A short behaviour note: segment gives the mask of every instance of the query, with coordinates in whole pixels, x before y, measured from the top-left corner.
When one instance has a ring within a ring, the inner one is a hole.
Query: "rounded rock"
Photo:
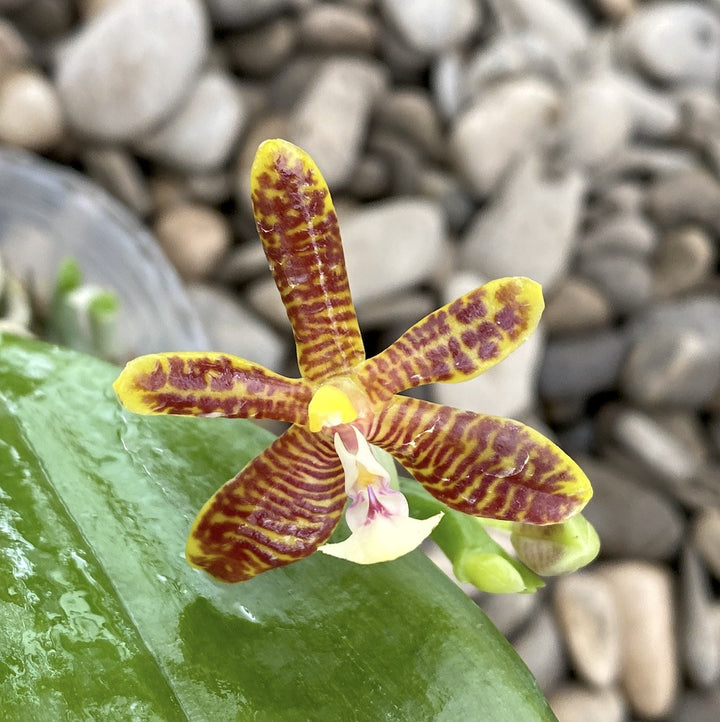
[[[372,14],[344,5],[314,4],[309,6],[301,16],[299,23],[299,36],[301,45],[314,51],[351,52],[372,54],[378,42],[378,28]]]
[[[679,294],[692,289],[710,277],[717,260],[717,253],[712,239],[705,229],[695,226],[687,226],[670,231],[662,238],[654,258],[654,291],[661,298]]]
[[[556,114],[559,100],[557,93],[549,84],[537,79],[529,78],[509,81],[486,91],[480,100],[457,119],[451,131],[449,144],[451,156],[455,166],[479,198],[492,192],[511,165],[533,148]]]
[[[600,536],[603,556],[614,558],[638,558],[652,561],[672,558],[677,553],[685,528],[683,517],[679,507],[665,494],[647,485],[623,468],[609,461],[583,456],[576,459],[592,482],[594,490],[593,500],[583,512]]]
[[[480,210],[462,239],[461,262],[489,278],[517,275],[529,276],[549,290],[567,269],[581,215],[583,201],[587,180],[580,172],[571,172],[552,178],[545,173],[539,157],[533,154],[524,159],[512,172],[498,197],[489,207]]]
[[[607,583],[601,576],[588,572],[582,572],[558,579],[555,589],[554,606],[574,668],[581,678],[595,686],[606,687],[618,678],[620,667],[620,631],[615,603]]]
[[[12,73],[9,77],[2,79],[0,86],[0,141],[35,151],[46,150],[56,145],[63,135],[64,126],[61,106],[54,87],[43,75],[31,70],[23,70]]]
[[[597,287],[584,279],[573,277],[569,277],[559,282],[554,292],[547,301],[547,305],[543,315],[543,327],[551,334],[569,333],[586,331],[608,326],[612,318],[612,313],[610,305],[607,299]]]
[[[122,141],[131,139],[165,118],[180,100],[205,58],[207,50],[207,29],[203,6],[196,0],[126,0],[112,6],[89,21],[80,32],[63,50],[58,59],[57,84],[59,94],[70,123],[81,133],[100,139]]]
[[[383,67],[366,60],[340,57],[326,61],[292,112],[288,124],[289,139],[307,151],[316,162],[331,189],[335,190],[348,182],[357,163],[372,108],[387,80]]]
[[[480,4],[471,0],[445,0],[439,3],[434,0],[418,0],[410,4],[402,0],[381,0],[381,10],[392,24],[396,27],[407,44],[418,51],[429,55],[441,53],[464,42],[476,31],[480,24],[481,18]]]
[[[669,326],[664,328],[655,327],[640,337],[632,346],[625,362],[622,374],[622,389],[629,398],[645,406],[661,406],[668,405],[690,409],[701,408],[707,404],[715,391],[720,388],[720,353],[697,331],[680,326],[674,327]]]
[[[206,172],[214,170],[225,164],[247,120],[248,113],[239,89],[231,78],[223,72],[212,70],[202,75],[182,105],[166,123],[138,140],[136,146],[141,153],[153,159],[187,172]]]
[[[210,274],[230,245],[231,233],[228,223],[222,214],[212,208],[198,204],[182,203],[165,210],[156,221],[154,230],[163,249],[180,274],[187,279],[201,279]]]
[[[635,65],[654,79],[665,83],[688,84],[699,84],[714,88],[720,76],[720,20],[712,9],[698,2],[660,2],[639,8],[627,21],[622,29],[619,40],[622,53]]]
[[[593,689],[574,684],[569,684],[561,687],[550,694],[548,698],[549,703],[559,722],[624,722],[627,718],[626,705],[620,692],[615,689]]]
[[[671,711],[677,695],[679,678],[678,658],[674,630],[674,611],[671,574],[667,568],[634,561],[609,564],[602,568],[602,573],[608,582],[618,610],[622,644],[622,683],[629,702],[634,712],[641,717],[653,719],[665,716]]]

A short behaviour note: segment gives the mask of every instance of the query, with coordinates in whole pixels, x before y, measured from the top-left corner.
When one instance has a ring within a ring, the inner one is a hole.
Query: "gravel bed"
[[[517,418],[548,430],[584,466],[596,489],[586,514],[603,539],[601,558],[584,572],[553,581],[535,596],[475,596],[535,672],[561,722],[641,720],[716,721],[720,710],[720,180],[720,1],[657,2],[634,0],[344,0],[0,0],[0,142],[78,170],[106,189],[150,229],[181,278],[210,345],[294,373],[288,326],[254,231],[249,202],[249,165],[260,139],[283,136],[309,150],[329,182],[338,209],[353,292],[369,350],[378,350],[435,307],[495,276],[528,275],[543,284],[548,304],[541,329],[523,348],[493,370],[469,383],[428,388],[428,398],[465,408]],[[13,208],[2,208],[0,246],[9,264],[29,235],[6,221]]]

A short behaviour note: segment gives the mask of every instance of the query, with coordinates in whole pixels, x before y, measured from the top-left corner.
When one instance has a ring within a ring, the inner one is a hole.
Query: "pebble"
[[[649,256],[657,247],[657,234],[654,227],[647,219],[636,213],[620,213],[607,216],[579,240],[579,252],[620,251],[627,252],[643,256]]]
[[[584,279],[573,276],[569,276],[559,282],[548,299],[546,308],[543,314],[543,325],[549,334],[570,334],[575,332],[590,331],[608,326],[612,317],[612,311],[608,300],[596,286]]]
[[[720,76],[720,20],[712,10],[697,2],[663,2],[641,7],[629,17],[621,30],[618,40],[620,53],[629,63],[638,68],[654,80],[669,84],[715,86]]]
[[[535,617],[535,612],[541,600],[542,592],[537,592],[533,594],[491,594],[478,592],[476,598],[478,604],[492,622],[505,637],[512,638],[520,631],[527,622],[532,622]]]
[[[189,203],[183,203],[171,207],[161,213],[154,224],[154,231],[165,253],[183,278],[190,280],[200,279],[209,275],[229,246],[231,239],[231,232],[226,218],[218,211],[207,206]]]
[[[565,641],[573,667],[581,679],[596,687],[607,687],[617,680],[620,669],[620,628],[615,603],[607,581],[601,576],[591,572],[580,572],[559,578],[554,591],[554,607]]]
[[[346,189],[350,195],[362,201],[368,201],[377,200],[390,194],[395,174],[391,170],[388,159],[379,151],[377,152],[367,152],[359,159],[354,173]]]
[[[608,460],[601,460],[583,455],[576,455],[576,460],[592,482],[594,493],[592,501],[583,512],[595,528],[601,538],[601,551],[605,558],[634,558],[650,560],[663,560],[672,558],[678,550],[685,528],[683,516],[677,504],[664,493],[644,483],[641,476],[636,476]]]
[[[308,6],[299,19],[298,28],[300,44],[316,52],[358,53],[373,54],[378,43],[378,27],[373,17],[362,10],[345,5],[314,4]]]
[[[503,27],[513,30],[524,30],[529,29],[536,34],[545,38],[549,44],[559,54],[572,57],[582,54],[588,47],[589,33],[587,18],[577,6],[565,0],[491,0],[490,6]]]
[[[3,74],[10,72],[14,69],[31,64],[32,52],[28,44],[23,37],[13,25],[6,18],[0,18],[0,68]]]
[[[693,524],[693,541],[703,560],[712,573],[716,580],[720,580],[720,508],[707,508],[700,513]]]
[[[551,690],[565,674],[567,669],[567,662],[562,645],[561,636],[558,626],[551,611],[545,607],[534,613],[533,624],[523,630],[513,641],[513,645],[518,654],[528,667],[543,691]]]
[[[647,197],[648,210],[652,217],[662,226],[666,228],[696,223],[707,228],[709,232],[716,234],[720,233],[720,182],[709,173],[699,168],[694,168],[660,177],[650,188]]]
[[[64,125],[62,109],[54,85],[38,72],[29,69],[16,71],[0,80],[0,141],[35,151],[47,150],[58,144],[63,135]]]
[[[380,0],[380,10],[393,26],[397,28],[403,39],[408,45],[421,52],[429,55],[438,54],[463,43],[478,29],[481,19],[481,6],[473,0],[449,0],[439,3],[429,0],[420,0],[410,4],[402,0]]]
[[[672,96],[658,90],[641,82],[636,77],[626,73],[615,73],[613,77],[632,117],[632,128],[634,136],[658,140],[665,140],[670,139],[681,130],[683,119],[677,100]]]
[[[351,213],[339,217],[348,272],[354,301],[359,305],[432,280],[448,265],[450,252],[442,209],[437,203],[419,198],[397,198],[364,205]],[[392,321],[392,310],[388,308],[388,319]]]
[[[280,69],[288,60],[298,41],[297,25],[289,18],[282,16],[261,26],[245,32],[236,33],[229,37],[226,43],[230,64],[240,75],[259,76],[267,76]]]
[[[635,341],[631,347],[622,371],[622,389],[630,399],[646,406],[658,406],[671,405],[675,407],[691,409],[704,407],[716,390],[720,388],[720,354],[699,331],[679,324],[668,324],[649,329]]]
[[[709,687],[720,681],[720,637],[710,600],[710,593],[709,581],[696,551],[687,545],[683,552],[680,573],[681,627],[681,649],[686,673],[694,686],[701,687]]]
[[[569,684],[561,687],[550,694],[548,698],[549,703],[559,722],[623,722],[627,719],[626,706],[620,692],[616,689],[594,689],[585,687],[578,684]]]
[[[546,176],[538,155],[529,155],[512,172],[497,198],[489,207],[480,210],[462,239],[461,263],[489,277],[520,275],[529,276],[549,290],[568,267],[579,222],[586,185],[586,178],[577,171],[554,177]]]
[[[126,0],[112,6],[89,21],[77,35],[63,49],[58,59],[56,72],[58,92],[69,121],[78,133],[101,139],[121,141],[132,139],[166,117],[181,100],[207,54],[207,27],[202,5],[196,0],[155,0],[151,4],[140,0]],[[134,81],[128,83],[128,73]]]
[[[591,172],[616,157],[629,141],[633,127],[633,115],[622,89],[611,74],[605,73],[575,84],[565,96],[557,130],[556,162],[563,168],[580,166]]]
[[[560,63],[546,39],[529,31],[517,31],[510,34],[502,34],[492,37],[467,61],[462,80],[463,99],[466,104],[480,96],[491,84],[515,77],[530,76],[539,76],[554,83],[567,79],[568,69]]]
[[[423,164],[423,159],[420,151],[409,139],[402,134],[389,131],[374,126],[367,140],[367,152],[382,158],[388,171],[389,190],[391,195],[400,196],[416,196],[418,192],[418,186]]]
[[[434,298],[431,294],[421,290],[416,291],[410,290],[387,297],[383,297],[374,301],[367,301],[356,306],[358,318],[362,329],[381,328],[387,325],[389,312],[391,312],[393,323],[403,327],[403,331],[438,308]]]
[[[240,28],[249,27],[278,15],[292,5],[292,0],[244,0],[240,3],[235,0],[206,0],[211,17],[215,25],[221,28]]]
[[[449,226],[452,232],[459,232],[467,225],[475,210],[473,199],[463,183],[450,173],[431,167],[426,167],[421,171],[421,175],[418,181],[418,189],[421,195],[439,202],[442,207]]]
[[[217,169],[227,162],[238,138],[247,121],[248,111],[240,90],[234,80],[224,72],[211,70],[201,76],[193,89],[186,97],[182,107],[176,111],[168,122],[139,138],[135,144],[139,152],[148,157],[186,172],[207,172]]]
[[[608,582],[618,611],[621,632],[622,684],[632,710],[641,717],[655,719],[662,717],[670,712],[676,699],[679,681],[676,644],[674,634],[674,613],[670,572],[664,567],[636,561],[628,561],[603,565],[600,570]]]
[[[451,157],[459,173],[465,178],[476,195],[481,198],[493,192],[512,164],[530,152],[547,130],[558,109],[558,94],[551,85],[539,79],[529,78],[509,81],[486,90],[476,103],[459,117],[450,130],[449,145]]]
[[[292,112],[288,126],[289,139],[307,151],[316,162],[332,191],[348,183],[358,161],[371,110],[387,81],[386,76],[380,65],[365,60],[349,58],[333,58],[325,63]]]
[[[284,341],[241,304],[231,294],[221,291],[215,286],[199,283],[188,285],[188,291],[192,304],[198,313],[212,349],[245,358],[271,369],[280,369],[287,349]]]
[[[717,252],[713,240],[704,228],[688,225],[671,230],[663,235],[653,260],[654,294],[662,298],[678,295],[691,290],[710,278],[717,260]]]
[[[584,400],[594,394],[614,388],[620,373],[622,362],[627,350],[627,339],[624,334],[615,329],[584,333],[564,338],[551,338],[547,345],[539,380],[540,395],[545,399],[555,401],[575,399]]]
[[[720,689],[715,689],[707,691],[703,691],[691,690],[686,692],[679,701],[673,717],[674,722],[717,722],[720,705]]]
[[[637,409],[606,406],[603,424],[607,434],[607,442],[614,451],[623,453],[652,479],[657,480],[672,489],[689,484],[698,472],[701,462],[682,440],[665,428],[653,417]]]
[[[434,100],[439,113],[444,120],[454,119],[459,112],[462,105],[463,65],[462,57],[458,51],[451,51],[440,55],[431,65],[430,83]]]
[[[153,204],[147,181],[135,159],[126,151],[118,147],[103,146],[101,147],[90,147],[83,151],[81,156],[88,174],[115,196],[123,202],[140,217],[145,217],[150,213]]]
[[[445,144],[440,119],[433,105],[431,97],[421,89],[393,89],[384,93],[378,101],[376,110],[373,117],[373,123],[382,128],[398,135],[414,144],[432,159],[438,160],[443,158]]]
[[[632,313],[646,305],[652,299],[653,281],[652,272],[648,262],[638,254],[607,250],[602,250],[597,252],[581,254],[577,267],[577,273],[598,287],[609,303],[616,314]]]

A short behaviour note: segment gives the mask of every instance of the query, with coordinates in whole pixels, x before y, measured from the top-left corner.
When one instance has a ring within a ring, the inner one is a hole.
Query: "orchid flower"
[[[415,548],[438,522],[442,514],[423,520],[410,519],[404,495],[390,487],[387,473],[374,456],[370,443],[387,451],[433,495],[450,508],[472,515],[539,525],[557,523],[579,512],[593,493],[588,480],[576,464],[553,443],[534,430],[513,420],[468,412],[401,395],[400,391],[434,382],[458,382],[475,377],[508,355],[527,338],[538,322],[544,304],[539,284],[521,277],[495,280],[426,316],[381,353],[367,360],[349,289],[338,223],[328,188],[318,168],[305,152],[284,140],[268,140],[259,147],[251,170],[251,192],[256,223],[273,276],[292,326],[301,378],[287,378],[249,361],[222,353],[170,353],[145,355],[129,362],[113,387],[130,412],[274,419],[292,424],[270,446],[216,492],[201,509],[191,529],[186,550],[188,561],[221,581],[238,582],[306,557],[318,550],[362,564],[393,559]],[[345,542],[327,543],[350,498],[346,519],[352,534]]]

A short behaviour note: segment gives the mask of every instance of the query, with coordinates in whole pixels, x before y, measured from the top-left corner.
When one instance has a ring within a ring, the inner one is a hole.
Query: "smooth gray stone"
[[[604,557],[627,558],[642,558],[650,560],[671,559],[676,553],[684,533],[684,519],[679,507],[664,493],[644,483],[637,477],[606,460],[601,460],[583,455],[576,455],[576,460],[591,481],[595,495],[582,513],[594,525],[601,539],[601,550]]]
[[[593,333],[580,334],[563,338],[551,338],[547,345],[539,380],[539,390],[541,397],[551,400],[576,399],[585,399],[596,393],[614,388],[618,380],[622,362],[627,351],[627,339],[624,334],[614,328]]]

